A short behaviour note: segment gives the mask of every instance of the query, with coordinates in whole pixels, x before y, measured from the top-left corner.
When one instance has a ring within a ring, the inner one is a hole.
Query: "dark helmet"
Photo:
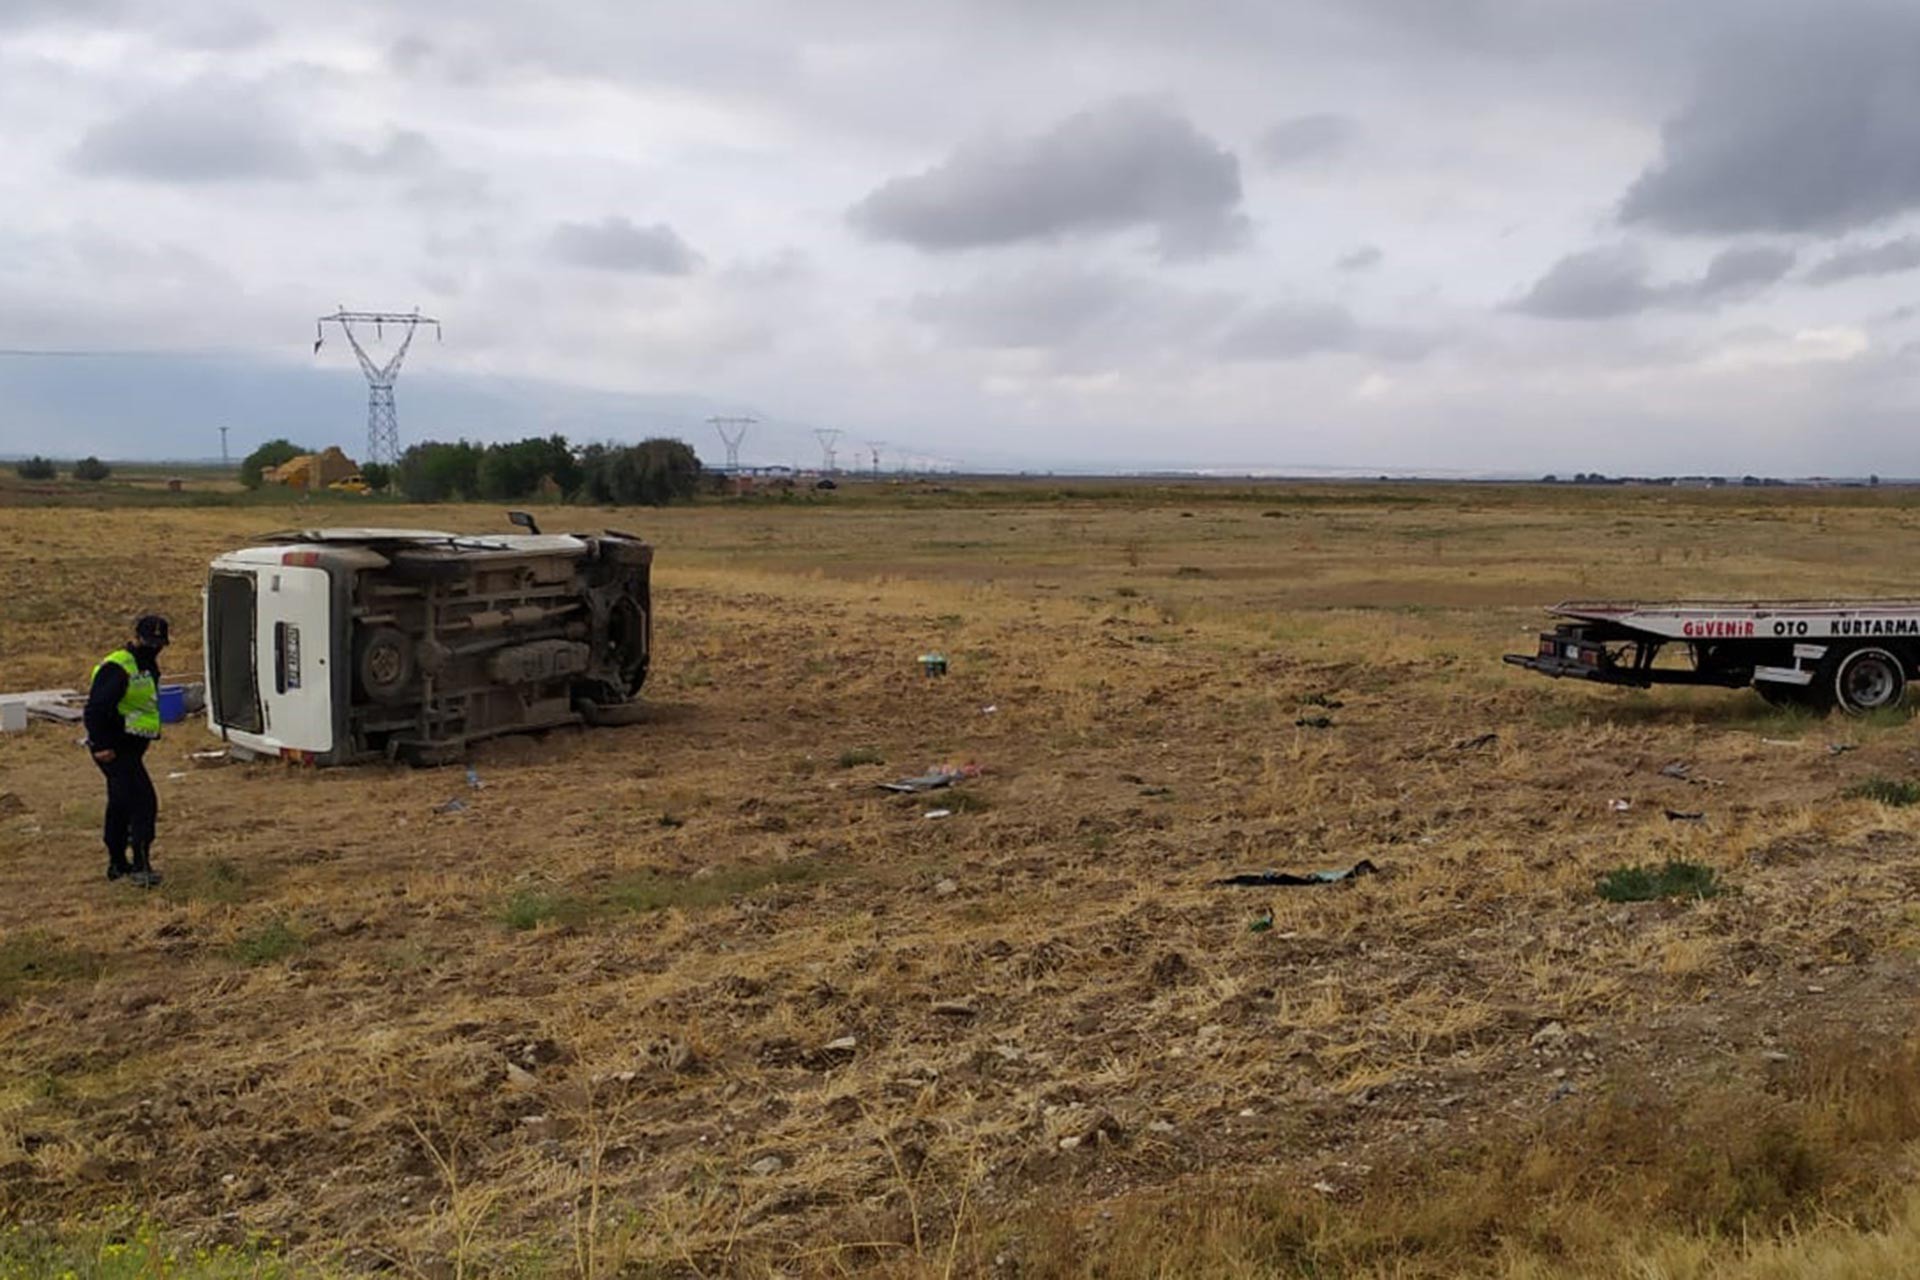
[[[164,648],[169,642],[169,622],[163,615],[147,614],[140,617],[134,622],[134,638],[141,644],[154,649]]]

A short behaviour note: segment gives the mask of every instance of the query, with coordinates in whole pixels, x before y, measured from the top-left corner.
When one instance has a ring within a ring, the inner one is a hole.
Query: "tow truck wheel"
[[[1836,702],[1847,714],[1860,715],[1898,705],[1904,696],[1906,681],[1904,665],[1898,656],[1884,649],[1868,647],[1854,650],[1842,657],[1835,670],[1833,689]]]

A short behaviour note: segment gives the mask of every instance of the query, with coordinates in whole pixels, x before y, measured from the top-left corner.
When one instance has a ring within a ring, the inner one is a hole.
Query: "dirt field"
[[[1498,662],[1531,644],[1541,605],[1566,596],[1913,594],[1920,493],[1699,493],[1408,486],[1047,491],[844,491],[828,502],[549,514],[547,527],[627,527],[656,544],[656,652],[646,725],[493,743],[464,772],[192,765],[205,731],[182,725],[149,758],[162,797],[161,889],[145,895],[102,879],[99,781],[65,727],[0,738],[0,1207],[48,1251],[131,1237],[236,1247],[252,1266],[414,1274],[806,1274],[875,1267],[932,1274],[1604,1274],[1650,1239],[1551,1206],[1607,1204],[1705,1267],[1752,1263],[1782,1224],[1893,1231],[1920,1117],[1906,1046],[1920,989],[1920,811],[1844,794],[1863,780],[1920,778],[1911,724],[1789,718],[1747,692],[1622,693],[1540,680]],[[0,689],[73,684],[144,608],[177,619],[171,672],[196,667],[198,591],[207,558],[301,511],[0,506]],[[1517,1171],[1496,1203],[1449,1226],[1356,1243],[1444,1170],[1488,1167]],[[1606,870],[1675,858],[1711,867],[1727,891],[1707,899],[1609,903],[1594,892]],[[1379,875],[1289,890],[1214,887],[1233,871],[1340,868],[1368,858]],[[381,507],[379,523],[497,529],[494,509]],[[953,791],[896,798],[874,784],[947,762],[981,769]],[[948,676],[923,678],[916,655],[947,652]],[[1764,1146],[1775,1130],[1796,1134],[1806,1158]]]

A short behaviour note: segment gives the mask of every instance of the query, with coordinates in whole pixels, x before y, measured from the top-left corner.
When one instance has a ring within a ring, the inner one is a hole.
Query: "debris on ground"
[[[1628,812],[1631,808],[1631,801],[1623,798],[1617,798],[1609,801],[1609,809],[1614,812],[1619,813]]]
[[[469,766],[466,770],[466,783],[471,790],[479,790],[484,788],[485,784],[479,776],[477,769]]]
[[[970,762],[963,764],[941,764],[932,766],[922,775],[877,784],[880,789],[898,793],[912,793],[944,788],[952,785],[957,781],[979,776],[982,770],[979,765]]]
[[[1251,921],[1248,927],[1248,933],[1259,933],[1271,931],[1274,921],[1274,912],[1270,905]]]
[[[1494,732],[1487,732],[1473,737],[1459,740],[1452,743],[1452,749],[1460,751],[1474,750],[1495,744],[1498,740],[1498,734]]]
[[[1848,743],[1830,743],[1827,749],[1830,755],[1838,755],[1858,749],[1858,744]]]
[[[1679,811],[1667,808],[1663,813],[1668,821],[1703,821],[1705,816],[1704,812],[1698,811]]]
[[[228,750],[224,748],[190,752],[187,758],[198,765],[205,766],[229,763],[232,758]]]
[[[465,811],[468,806],[464,801],[458,798],[453,798],[435,807],[433,812],[441,814],[452,814]]]
[[[926,677],[945,676],[948,671],[948,659],[944,653],[934,652],[920,654],[918,661]]]
[[[1323,693],[1314,693],[1308,695],[1301,700],[1302,705],[1320,707],[1330,709],[1339,709],[1344,706],[1343,702]]]
[[[1304,727],[1322,729],[1333,727],[1334,721],[1328,716],[1321,715],[1317,716],[1305,716],[1297,718],[1294,723],[1296,727]]]
[[[926,811],[923,815],[924,819],[942,819],[952,816],[953,811],[945,808],[937,808]]]
[[[0,732],[24,732],[27,717],[39,718],[58,722],[77,723],[83,718],[84,696],[78,691],[67,689],[45,689],[0,695]]]
[[[1300,874],[1272,871],[1239,874],[1214,880],[1213,884],[1220,886],[1306,886],[1339,882],[1366,875],[1377,874],[1379,870],[1370,860],[1363,859],[1348,867]]]
[[[943,878],[935,884],[934,891],[937,896],[946,897],[958,892],[959,886],[957,882],[950,878]]]
[[[1661,775],[1683,781],[1691,781],[1691,766],[1684,762],[1676,761],[1663,766],[1659,771]]]

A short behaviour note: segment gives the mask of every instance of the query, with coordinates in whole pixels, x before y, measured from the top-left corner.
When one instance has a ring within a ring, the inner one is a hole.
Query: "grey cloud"
[[[1285,167],[1338,154],[1350,145],[1357,133],[1357,126],[1349,117],[1330,113],[1318,113],[1289,119],[1273,126],[1262,135],[1257,144],[1258,154],[1272,167]]]
[[[955,344],[986,349],[1047,349],[1078,366],[1100,365],[1143,352],[1191,344],[1194,334],[1211,331],[1231,315],[1238,303],[1224,293],[1184,290],[1128,275],[1075,268],[1052,268],[984,278],[960,289],[919,295],[909,305],[909,314]]]
[[[1511,304],[1511,309],[1537,317],[1553,319],[1602,319],[1664,308],[1708,307],[1749,297],[1781,279],[1796,261],[1792,251],[1769,247],[1730,248],[1716,255],[1699,278],[1658,285],[1651,283],[1645,254],[1633,244],[1589,249],[1566,256],[1546,272],[1523,297]]]
[[[490,195],[490,182],[483,172],[451,165],[437,145],[423,133],[408,129],[394,129],[377,148],[345,143],[330,148],[332,166],[343,171],[371,177],[386,178],[400,182],[403,194],[415,203],[472,205],[485,201]]]
[[[1340,271],[1355,272],[1369,270],[1380,264],[1384,256],[1383,252],[1378,246],[1364,245],[1340,257],[1335,264]]]
[[[1220,356],[1233,360],[1286,360],[1333,353],[1355,354],[1391,361],[1411,361],[1423,358],[1438,345],[1436,336],[1411,329],[1365,324],[1344,307],[1326,303],[1287,302],[1268,305],[1243,318],[1228,330],[1217,346]]]
[[[1630,246],[1614,246],[1581,251],[1562,258],[1512,307],[1527,314],[1552,319],[1594,319],[1639,312],[1655,305],[1659,293],[1647,283],[1647,266],[1644,253]]]
[[[570,265],[594,269],[665,275],[687,275],[700,266],[700,257],[673,228],[663,223],[641,228],[624,216],[610,216],[596,223],[562,222],[552,233],[550,247],[555,257]]]
[[[1853,245],[1840,247],[1828,258],[1812,267],[1805,276],[1808,284],[1827,285],[1858,277],[1894,274],[1920,268],[1920,236],[1908,235],[1874,245]]]
[[[279,110],[272,96],[256,85],[205,78],[161,95],[90,129],[72,156],[81,172],[161,182],[196,183],[257,179],[299,179],[312,173],[313,162],[301,138]]]
[[[1153,101],[1128,97],[1076,114],[1037,138],[972,142],[932,169],[887,181],[848,211],[853,224],[874,239],[898,241],[928,251],[956,250],[1147,226],[1157,229],[1160,254],[1168,258],[1198,257],[1237,247],[1247,236],[1238,159],[1181,116]]]
[[[1794,265],[1797,256],[1791,251],[1773,247],[1728,248],[1715,256],[1700,279],[1690,284],[1669,287],[1666,293],[1681,300],[1707,302],[1753,293],[1781,279]]]
[[[1860,5],[1821,10],[1810,19],[1780,24],[1764,37],[1725,41],[1716,46],[1690,103],[1662,127],[1662,155],[1630,187],[1620,208],[1621,220],[1677,232],[1708,233],[1833,231],[1870,224],[1920,204],[1920,13]]]

